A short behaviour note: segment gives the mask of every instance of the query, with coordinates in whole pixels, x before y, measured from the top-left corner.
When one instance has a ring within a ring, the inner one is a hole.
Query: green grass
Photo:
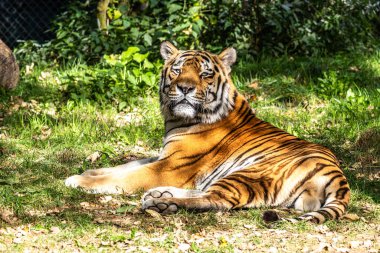
[[[239,90],[248,97],[259,117],[302,138],[327,146],[337,154],[348,176],[353,194],[348,212],[358,215],[358,221],[328,221],[323,228],[307,223],[294,224],[282,222],[271,224],[264,223],[260,217],[265,209],[240,210],[222,214],[213,212],[198,214],[182,211],[175,215],[158,218],[139,212],[139,194],[130,197],[113,196],[111,202],[103,203],[100,195],[92,195],[64,187],[63,179],[88,169],[120,164],[132,159],[157,154],[162,140],[163,128],[157,96],[131,98],[133,106],[119,107],[112,101],[100,103],[80,100],[72,101],[62,93],[61,80],[68,72],[72,75],[80,71],[76,64],[42,69],[37,66],[31,71],[22,70],[22,76],[18,87],[12,91],[0,90],[0,213],[0,251],[19,251],[30,250],[47,251],[51,249],[68,252],[78,249],[86,251],[122,251],[126,249],[134,251],[175,251],[179,248],[195,252],[265,251],[272,247],[293,252],[317,248],[321,234],[329,244],[332,234],[338,238],[337,247],[349,247],[352,240],[372,240],[368,250],[379,248],[377,231],[380,226],[380,50],[370,54],[340,55],[329,57],[301,58],[264,58],[255,62],[240,62],[235,66],[233,79]],[[85,158],[98,151],[101,157],[92,162]]]

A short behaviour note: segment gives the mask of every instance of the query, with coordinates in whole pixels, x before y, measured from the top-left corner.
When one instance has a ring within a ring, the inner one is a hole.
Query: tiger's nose
[[[196,88],[191,85],[184,83],[180,83],[178,84],[177,85],[178,89],[185,95],[193,91],[194,90],[196,90],[194,89]]]

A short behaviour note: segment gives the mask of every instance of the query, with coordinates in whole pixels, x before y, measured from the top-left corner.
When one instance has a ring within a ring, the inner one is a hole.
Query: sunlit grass
[[[67,70],[74,74],[82,68],[77,63],[57,68],[41,69],[37,66],[26,75],[25,70],[18,88],[13,91],[0,91],[0,115],[3,120],[0,127],[0,209],[12,212],[17,219],[17,226],[31,226],[31,230],[46,231],[33,242],[13,244],[14,235],[0,234],[0,241],[9,242],[8,251],[20,251],[32,247],[53,249],[56,241],[69,242],[67,253],[76,247],[86,251],[95,251],[100,248],[116,250],[123,243],[142,251],[140,247],[150,247],[157,250],[168,251],[177,249],[180,241],[188,240],[193,252],[231,252],[236,245],[248,251],[247,241],[255,247],[270,247],[273,243],[268,233],[272,230],[285,230],[294,234],[315,233],[315,225],[303,222],[296,224],[281,222],[267,225],[262,219],[263,209],[240,210],[225,214],[211,212],[200,214],[182,211],[161,221],[139,212],[137,207],[127,201],[139,203],[139,195],[131,197],[113,197],[124,207],[123,212],[116,212],[118,207],[100,205],[97,209],[84,209],[80,203],[98,204],[100,196],[87,194],[64,186],[63,181],[66,177],[89,169],[120,164],[133,157],[145,157],[157,154],[163,138],[163,126],[157,95],[133,99],[135,103],[120,110],[109,104],[100,104],[88,101],[72,101],[61,95],[60,79]],[[353,195],[348,211],[364,218],[353,223],[346,221],[330,221],[326,224],[329,229],[342,233],[351,228],[350,238],[366,233],[368,224],[380,224],[380,205],[379,178],[375,176],[379,169],[380,103],[380,52],[362,56],[342,55],[335,57],[300,59],[285,58],[275,59],[263,59],[257,62],[239,63],[234,69],[233,80],[241,92],[246,95],[259,117],[301,138],[327,146],[337,154],[348,176]],[[215,236],[216,241],[208,240],[199,244],[191,240],[193,234],[202,237]],[[96,151],[101,153],[100,158],[93,162],[85,159]],[[297,243],[289,242],[286,247],[290,250],[303,250]],[[105,214],[125,219],[124,224],[117,224]],[[232,236],[239,233],[245,234],[231,241],[225,236]],[[53,235],[48,231],[57,226],[61,232]],[[0,226],[16,226],[0,220]],[[100,216],[105,222],[94,221]],[[282,243],[275,235],[275,243]]]

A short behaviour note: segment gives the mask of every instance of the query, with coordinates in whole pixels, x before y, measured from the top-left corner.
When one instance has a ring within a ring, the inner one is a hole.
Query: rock
[[[14,56],[12,52],[2,40],[0,40],[0,86],[10,89],[14,88],[17,84],[19,79],[19,67]]]

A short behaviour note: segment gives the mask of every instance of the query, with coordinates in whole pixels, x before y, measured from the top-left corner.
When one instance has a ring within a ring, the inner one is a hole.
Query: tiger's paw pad
[[[172,214],[177,212],[178,210],[178,206],[174,203],[173,203],[168,200],[156,198],[150,198],[152,199],[143,200],[142,206],[142,210],[153,210],[159,213],[164,214]]]
[[[173,191],[174,187],[156,187],[158,188],[154,188],[148,191],[143,195],[142,200],[143,202],[150,199],[170,198],[174,197],[174,193]]]

